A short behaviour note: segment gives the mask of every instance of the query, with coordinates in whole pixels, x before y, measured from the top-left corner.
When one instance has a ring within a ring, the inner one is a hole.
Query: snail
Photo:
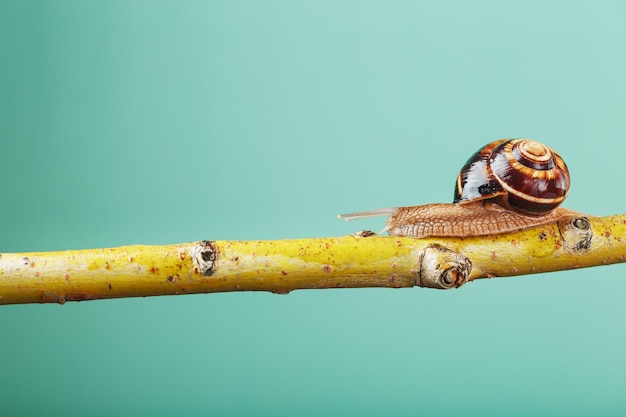
[[[500,140],[487,144],[470,157],[459,173],[455,186],[453,204],[430,204],[420,206],[389,208],[339,215],[346,220],[382,215],[388,216],[384,231],[393,236],[422,237],[467,237],[500,234],[552,223],[569,216],[582,216],[577,212],[559,207],[568,194],[570,182],[569,172],[563,159],[550,147],[529,138]]]

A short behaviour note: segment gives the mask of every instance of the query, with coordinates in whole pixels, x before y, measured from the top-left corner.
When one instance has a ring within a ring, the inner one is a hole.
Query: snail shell
[[[479,150],[464,165],[457,178],[454,195],[454,202],[462,204],[473,201],[485,199],[498,199],[499,204],[516,212],[539,216],[548,213],[560,205],[567,195],[570,183],[570,176],[565,162],[554,150],[536,141],[528,139],[511,139],[492,142]]]
[[[528,139],[504,139],[487,144],[469,158],[459,174],[456,183],[453,204],[432,204],[420,206],[382,209],[339,216],[347,220],[378,215],[389,215],[385,229],[391,236],[426,237],[470,237],[506,233],[555,222],[567,216],[581,216],[578,212],[558,207],[567,195],[570,183],[569,173],[563,160],[554,150],[536,141]]]

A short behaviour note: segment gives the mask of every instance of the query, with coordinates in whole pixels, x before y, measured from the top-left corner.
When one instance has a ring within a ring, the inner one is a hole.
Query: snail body
[[[468,237],[501,234],[554,223],[568,216],[581,216],[578,212],[560,207],[543,216],[533,217],[521,214],[504,208],[497,203],[489,202],[474,202],[463,205],[453,204],[431,204],[419,206],[395,208],[389,215],[384,231],[393,236],[402,236],[422,238],[427,237]]]
[[[562,158],[552,149],[536,141],[528,139],[505,139],[489,143],[470,157],[459,173],[455,186],[453,203],[382,209],[339,216],[347,220],[384,214],[388,216],[385,229],[391,236],[426,237],[470,237],[506,233],[556,222],[567,216],[581,215],[574,211],[559,207],[567,195],[570,183],[569,172]]]

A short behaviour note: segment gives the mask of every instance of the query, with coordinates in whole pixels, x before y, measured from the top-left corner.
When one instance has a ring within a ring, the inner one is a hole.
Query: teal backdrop
[[[0,252],[40,251],[183,242],[205,239],[272,239],[344,235],[362,229],[381,229],[383,218],[348,223],[335,219],[338,213],[383,207],[451,201],[456,172],[471,153],[486,142],[505,137],[533,137],[553,146],[568,161],[573,185],[565,206],[600,216],[626,212],[623,188],[626,139],[626,3],[619,1],[185,1],[0,1]],[[626,264],[589,269],[474,282],[458,290],[392,289],[311,290],[282,295],[266,293],[229,293],[0,307],[0,414],[10,416],[207,416],[460,416],[614,416],[626,414],[626,332]]]

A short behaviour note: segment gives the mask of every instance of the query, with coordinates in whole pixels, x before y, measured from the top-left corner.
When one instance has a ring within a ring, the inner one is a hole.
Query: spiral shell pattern
[[[463,204],[472,201],[498,197],[502,205],[524,214],[537,216],[546,214],[558,207],[566,197],[569,190],[570,181],[568,169],[562,158],[551,148],[539,142],[529,139],[509,139],[490,143],[473,155],[466,163],[457,179],[454,202]]]

